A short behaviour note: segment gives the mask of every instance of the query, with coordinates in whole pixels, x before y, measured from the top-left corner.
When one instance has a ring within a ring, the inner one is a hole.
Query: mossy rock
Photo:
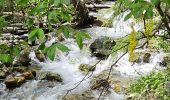
[[[95,69],[95,67],[91,65],[87,64],[81,64],[79,67],[79,69],[83,72],[94,71]]]
[[[59,74],[48,71],[44,71],[46,72],[41,72],[39,73],[39,77],[37,77],[41,80],[55,81],[62,82],[63,80],[61,76]]]
[[[13,61],[13,66],[26,66],[30,65],[30,62],[31,60],[29,56],[30,53],[30,49],[25,49],[21,51],[20,55],[16,57],[14,63]]]
[[[36,49],[35,54],[37,58],[40,62],[44,62],[45,60],[45,56],[41,51],[37,50]]]
[[[25,77],[19,76],[10,76],[12,75],[8,76],[5,80],[5,84],[7,88],[13,88],[18,87],[23,84],[26,80]]]
[[[61,100],[96,100],[96,99],[93,95],[92,90],[87,90],[82,93],[78,94],[70,94],[68,95],[64,98]]]
[[[167,56],[163,57],[163,59],[161,63],[160,61],[160,65],[165,67],[170,66],[170,56]]]
[[[32,71],[28,71],[23,73],[22,74],[21,76],[28,80],[30,80],[34,78],[34,75]]]
[[[0,79],[5,79],[6,77],[6,72],[3,71],[3,69],[0,69]]]
[[[149,63],[150,61],[151,54],[149,53],[145,53],[143,57],[143,62],[145,63]]]
[[[91,44],[89,48],[90,48],[92,55],[96,56],[98,59],[106,59],[111,53],[111,51],[112,47],[116,45],[116,43],[113,38],[107,37],[105,36],[103,36],[97,39]]]

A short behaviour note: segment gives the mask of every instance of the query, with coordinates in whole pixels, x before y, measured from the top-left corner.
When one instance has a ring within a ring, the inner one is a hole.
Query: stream
[[[134,20],[132,19],[125,22],[123,20],[127,12],[126,12],[121,15],[117,17],[113,20],[113,24],[111,28],[105,27],[99,27],[85,28],[80,30],[87,32],[91,35],[92,39],[84,41],[84,47],[81,51],[76,43],[74,39],[67,39],[63,42],[68,46],[71,51],[68,53],[63,53],[58,51],[56,54],[56,59],[53,61],[48,60],[47,58],[45,62],[40,62],[36,59],[34,51],[29,54],[32,60],[41,66],[41,71],[49,71],[60,74],[64,81],[60,83],[52,82],[40,82],[40,80],[32,80],[28,81],[21,86],[13,90],[6,90],[4,83],[0,84],[0,100],[61,100],[63,96],[69,91],[67,90],[74,89],[70,92],[69,92],[68,96],[73,95],[78,96],[85,92],[89,91],[88,96],[93,98],[85,99],[66,99],[69,100],[97,100],[101,91],[102,90],[90,90],[91,80],[100,74],[104,71],[108,70],[113,63],[122,55],[122,52],[117,52],[116,57],[109,56],[108,59],[100,61],[97,65],[95,71],[91,74],[89,73],[86,78],[77,88],[73,89],[80,82],[86,75],[79,70],[79,64],[88,64],[95,65],[98,61],[97,57],[92,56],[90,51],[89,46],[93,41],[99,37],[104,36],[112,37],[116,39],[127,35],[131,30],[130,26]],[[113,89],[109,89],[110,93],[109,93],[101,99],[108,100],[124,100],[125,96],[123,88],[125,88],[135,79],[140,76],[139,73],[143,75],[149,73],[154,70],[158,70],[162,68],[159,65],[160,60],[163,59],[164,53],[160,51],[156,51],[156,52],[151,54],[151,59],[149,63],[138,63],[132,64],[129,60],[128,54],[121,58],[113,69],[112,74],[114,81],[120,81],[122,89],[121,91],[117,92]],[[90,14],[104,19],[110,17],[112,12],[106,12],[104,13],[90,13]],[[135,30],[139,30],[143,28],[143,26],[140,22],[139,24],[135,24]],[[51,37],[53,38],[45,44],[49,45],[55,41],[55,37]],[[135,52],[145,52],[150,50],[139,50]]]

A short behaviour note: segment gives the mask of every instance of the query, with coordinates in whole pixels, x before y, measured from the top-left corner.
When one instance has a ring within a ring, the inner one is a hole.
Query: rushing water
[[[67,90],[74,88],[83,78],[85,75],[81,72],[80,72],[78,68],[80,64],[89,64],[94,65],[98,60],[94,57],[92,57],[88,47],[97,37],[104,36],[108,36],[112,37],[117,38],[127,35],[131,30],[130,27],[132,23],[133,19],[130,20],[126,22],[123,21],[123,17],[127,14],[124,14],[114,19],[113,26],[112,28],[100,27],[91,28],[83,29],[82,30],[90,33],[93,39],[89,40],[85,40],[84,43],[85,44],[83,50],[80,50],[77,45],[74,39],[67,39],[63,42],[72,50],[68,53],[62,53],[58,51],[57,54],[56,59],[53,61],[47,60],[43,63],[38,61],[35,57],[34,53],[31,53],[30,57],[37,63],[42,67],[41,71],[49,71],[57,73],[61,75],[63,79],[63,83],[48,83],[46,84],[51,84],[52,87],[48,87],[45,83],[40,84],[42,83],[38,80],[35,80],[29,81],[25,83],[20,87],[15,89],[12,91],[5,90],[5,86],[0,86],[0,99],[3,100],[56,100],[60,100],[62,96],[66,94]],[[160,68],[158,63],[162,57],[163,53],[156,53],[151,55],[151,62],[146,64],[143,63],[139,64],[133,64],[128,61],[128,54],[127,54],[118,62],[114,68],[114,69],[122,75],[122,77],[126,76],[133,77],[131,78],[138,76],[138,73],[142,74],[146,74],[152,71],[153,70],[158,69]],[[74,93],[72,94],[80,93],[88,89],[90,85],[89,81],[91,81],[93,77],[99,74],[103,71],[109,68],[111,64],[113,64],[115,60],[111,56],[107,59],[102,61],[96,66],[96,70],[94,71],[92,76],[84,81],[75,89],[70,93]],[[123,100],[123,94],[121,93],[117,93],[112,90],[111,89],[111,94],[106,97],[105,100]],[[93,91],[93,96],[97,98],[98,97],[100,92],[98,91]],[[142,25],[139,24],[135,26],[136,31],[137,30],[142,29]],[[56,40],[54,39],[56,38],[51,38],[53,39],[46,44],[49,45]],[[117,55],[120,57],[121,53]]]

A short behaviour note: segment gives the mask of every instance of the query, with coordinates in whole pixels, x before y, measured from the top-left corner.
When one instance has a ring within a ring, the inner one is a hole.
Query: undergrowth
[[[170,87],[169,89],[170,84],[168,84],[170,80],[170,68],[166,68],[168,69],[157,72],[153,72],[150,74],[146,76],[143,76],[138,79],[134,82],[132,83],[128,89],[128,93],[130,93],[131,97],[130,99],[133,100],[170,100]]]

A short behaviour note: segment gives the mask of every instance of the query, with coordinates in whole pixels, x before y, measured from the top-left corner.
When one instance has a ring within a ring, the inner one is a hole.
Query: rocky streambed
[[[112,27],[99,27],[85,28],[80,30],[90,33],[92,39],[83,41],[84,43],[84,47],[81,51],[78,47],[74,39],[65,39],[62,43],[66,44],[70,49],[69,53],[63,53],[57,50],[56,56],[54,61],[51,61],[44,56],[40,51],[36,51],[32,48],[26,48],[22,51],[20,56],[16,58],[15,62],[13,63],[13,67],[8,67],[2,66],[0,72],[0,99],[3,100],[67,100],[96,100],[99,98],[102,91],[101,99],[108,100],[121,100],[126,99],[126,89],[132,81],[141,75],[144,75],[157,70],[165,68],[170,60],[169,55],[162,52],[162,51],[154,49],[136,50],[135,53],[137,57],[134,63],[129,62],[129,55],[125,54],[110,70],[110,68],[115,62],[122,54],[122,52],[116,52],[115,56],[110,55],[112,47],[116,45],[116,40],[121,37],[127,35],[131,30],[130,26],[133,19],[131,19],[124,23],[124,17],[127,13],[125,13],[115,18],[113,22]],[[50,45],[54,42],[59,40],[58,37],[52,36],[50,40],[46,42],[46,45]],[[110,13],[106,14],[94,13],[93,11],[92,15],[101,17],[105,14],[103,17],[111,15]],[[134,26],[136,30],[142,29],[142,25],[138,25]]]

